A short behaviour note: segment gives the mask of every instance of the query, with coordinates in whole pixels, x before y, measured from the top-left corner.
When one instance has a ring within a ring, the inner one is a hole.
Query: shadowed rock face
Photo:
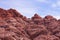
[[[49,15],[44,17],[44,18],[41,17],[37,14],[35,14],[32,18],[28,18],[22,15],[14,9],[9,9],[7,10],[0,8],[0,40],[60,40],[60,19],[57,20],[57,19],[52,16]]]

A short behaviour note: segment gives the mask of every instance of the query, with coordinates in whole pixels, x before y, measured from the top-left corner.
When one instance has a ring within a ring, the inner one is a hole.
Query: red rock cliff
[[[44,17],[45,18],[40,17],[38,14],[35,14],[32,18],[28,18],[22,15],[20,15],[22,14],[18,12],[14,9],[9,9],[7,10],[0,8],[0,40],[60,40],[60,19],[58,20],[52,16],[49,15]]]

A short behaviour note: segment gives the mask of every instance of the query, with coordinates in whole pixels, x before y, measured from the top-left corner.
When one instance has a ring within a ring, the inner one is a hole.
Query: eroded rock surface
[[[0,8],[0,40],[60,40],[60,19],[57,20],[57,19],[52,16],[49,15],[44,17],[45,18],[43,18],[37,14],[35,14],[32,18],[28,18],[25,16],[21,15],[21,13],[20,13],[14,9],[9,9],[7,10]]]

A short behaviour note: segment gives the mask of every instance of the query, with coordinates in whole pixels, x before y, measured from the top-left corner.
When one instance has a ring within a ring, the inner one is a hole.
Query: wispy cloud
[[[42,3],[46,3],[48,1],[46,0],[35,0]]]
[[[21,8],[16,10],[20,10],[18,11],[20,12],[24,15],[28,17],[32,17],[37,11],[36,8]]]
[[[60,7],[60,0],[59,0],[54,3],[52,3],[52,7],[55,8],[56,7]]]
[[[1,5],[2,4],[6,6],[8,6],[8,8],[13,8],[17,10],[24,15],[28,17],[30,17],[34,14],[35,14],[37,7],[36,8],[34,4],[32,4],[32,1],[28,1],[24,0],[26,1],[22,0],[9,0],[11,1],[8,0],[6,1],[1,1]]]
[[[57,6],[54,2],[51,6],[54,8],[57,7]]]
[[[57,16],[59,19],[60,15],[59,17],[60,9],[60,0],[0,0],[0,7],[8,9],[9,8],[13,8],[17,10],[24,15],[28,17],[34,16],[32,15],[36,13],[41,14],[41,16],[44,16],[49,14],[49,15]],[[57,15],[55,15],[55,14],[56,14]]]

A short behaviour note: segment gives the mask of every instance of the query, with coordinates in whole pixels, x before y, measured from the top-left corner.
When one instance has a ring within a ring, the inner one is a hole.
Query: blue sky
[[[60,0],[0,0],[0,8],[8,9],[11,8],[15,9],[25,16],[30,17],[31,17],[36,13],[43,17],[47,15],[51,15],[57,18],[58,20],[60,17]]]

